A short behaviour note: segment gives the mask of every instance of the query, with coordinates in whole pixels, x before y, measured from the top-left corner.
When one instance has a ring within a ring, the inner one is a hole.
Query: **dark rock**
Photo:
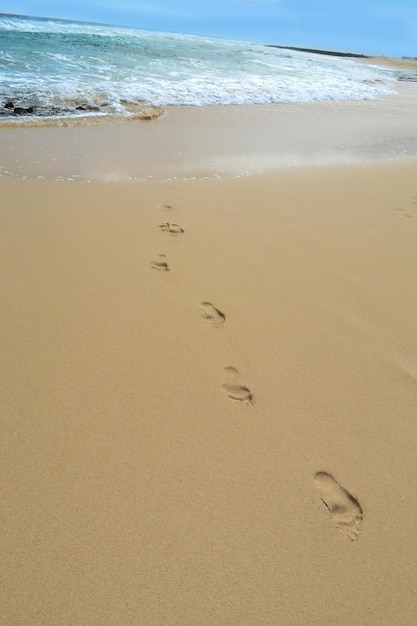
[[[416,73],[412,73],[399,75],[397,79],[398,81],[407,82],[417,82],[417,71]]]
[[[14,115],[24,115],[33,114],[34,112],[34,107],[32,106],[30,107],[14,107],[13,112]]]
[[[14,103],[10,100],[8,101],[3,105],[5,107],[3,108],[10,109],[14,109]]]
[[[91,105],[85,104],[87,105],[80,105],[76,107],[76,110],[81,111],[85,111],[96,112],[100,110],[99,106]]]
[[[267,47],[271,47],[276,48],[296,51],[316,54],[330,56],[342,57],[351,58],[369,58],[368,55],[349,52],[344,52],[332,51],[316,49],[305,48],[290,46],[286,46],[270,44],[266,44]]]

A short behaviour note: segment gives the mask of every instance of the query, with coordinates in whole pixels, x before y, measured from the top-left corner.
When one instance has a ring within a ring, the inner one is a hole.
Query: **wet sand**
[[[416,609],[417,343],[415,328],[417,259],[417,161],[415,157],[396,161],[288,167],[231,179],[174,180],[137,182],[92,183],[0,179],[2,346],[1,450],[3,481],[1,532],[3,546],[0,623],[8,626],[113,624],[186,625],[415,625]]]
[[[416,123],[417,83],[386,82],[398,93],[380,100],[250,105],[224,105],[205,107],[166,107],[164,116],[149,122],[101,121],[96,124],[64,127],[32,127],[12,128],[1,125],[0,164],[0,177],[100,182],[125,181],[165,181],[173,179],[243,176],[262,173],[285,167],[316,166],[335,164],[364,163],[417,155],[417,127]]]

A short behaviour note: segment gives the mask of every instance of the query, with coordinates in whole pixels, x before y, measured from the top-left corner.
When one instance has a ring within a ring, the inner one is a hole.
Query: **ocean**
[[[158,106],[171,105],[195,105],[283,103],[334,100],[367,100],[393,93],[394,71],[335,57],[322,56],[250,43],[181,34],[148,31],[81,22],[0,14],[0,122],[27,119],[37,119],[121,116],[129,117],[141,103]]]

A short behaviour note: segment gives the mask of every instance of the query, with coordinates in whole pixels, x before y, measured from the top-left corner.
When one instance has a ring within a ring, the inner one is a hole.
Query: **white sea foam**
[[[302,102],[321,100],[352,100],[371,99],[394,92],[391,85],[395,76],[394,72],[334,57],[325,57],[248,43],[169,33],[156,33],[132,29],[47,19],[0,16],[0,117],[11,119],[13,107],[33,108],[33,116],[58,115],[62,116],[110,114],[129,115],[128,109],[122,103],[144,101],[156,105],[194,105]]]

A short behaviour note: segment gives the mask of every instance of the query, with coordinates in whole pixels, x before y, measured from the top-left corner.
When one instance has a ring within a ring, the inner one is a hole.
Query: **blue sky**
[[[417,56],[417,0],[352,0],[340,2],[334,0],[92,0],[0,0],[0,12],[6,12],[92,21],[156,30],[210,35],[256,42],[394,56]]]

